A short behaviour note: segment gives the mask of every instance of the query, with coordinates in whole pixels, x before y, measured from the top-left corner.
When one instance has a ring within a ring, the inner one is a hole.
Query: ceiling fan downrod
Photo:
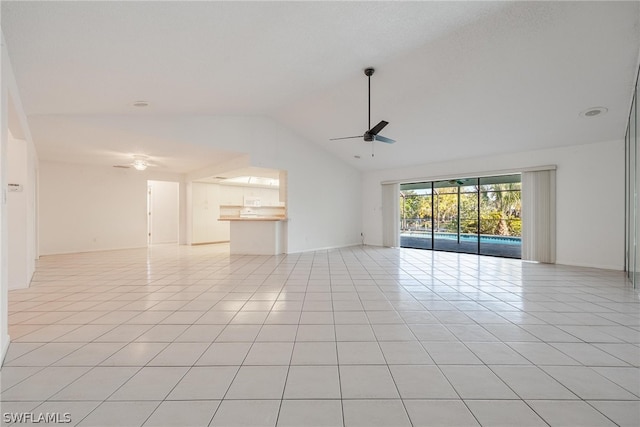
[[[375,69],[371,67],[364,69],[365,74],[368,78],[368,125],[367,129],[371,129],[371,76],[375,73]]]

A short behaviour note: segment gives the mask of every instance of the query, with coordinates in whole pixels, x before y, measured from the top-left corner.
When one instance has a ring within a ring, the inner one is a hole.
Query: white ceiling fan
[[[147,169],[147,167],[152,166],[156,166],[148,161],[148,156],[144,155],[134,155],[131,163],[127,164],[114,165],[115,168],[119,168],[126,169],[132,167],[139,171],[143,171]]]

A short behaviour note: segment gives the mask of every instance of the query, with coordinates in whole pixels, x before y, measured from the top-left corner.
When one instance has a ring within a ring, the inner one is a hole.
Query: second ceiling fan
[[[392,139],[379,135],[379,133],[383,128],[389,124],[389,122],[383,120],[371,128],[371,77],[376,70],[373,68],[365,68],[364,73],[368,78],[368,130],[365,131],[363,135],[335,138],[329,140],[337,140],[362,138],[367,142],[379,141],[390,144],[397,142]]]

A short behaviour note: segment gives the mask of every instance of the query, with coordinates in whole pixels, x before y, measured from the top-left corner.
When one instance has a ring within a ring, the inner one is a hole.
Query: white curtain
[[[400,237],[399,230],[400,226],[399,201],[400,192],[399,191],[399,183],[393,183],[389,184],[382,184],[382,212],[383,234],[383,245],[386,247],[398,247],[400,244]]]
[[[555,263],[556,253],[556,193],[555,170],[541,170],[543,171],[522,172],[522,259],[527,260],[548,263]]]

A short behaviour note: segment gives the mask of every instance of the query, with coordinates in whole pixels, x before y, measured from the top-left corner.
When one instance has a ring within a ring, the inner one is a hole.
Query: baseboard
[[[618,265],[614,266],[615,265],[601,264],[586,264],[567,261],[560,261],[556,260],[556,265],[560,265],[564,266],[573,267],[590,268],[604,270],[611,270],[616,271],[623,272],[624,270],[623,266]]]
[[[8,285],[8,289],[9,291],[26,289],[30,287],[31,281],[16,286],[14,283],[13,285],[11,284]]]
[[[106,248],[94,249],[87,249],[72,251],[53,252],[49,253],[40,254],[40,257],[45,256],[57,255],[78,254],[87,253],[100,252],[115,251],[119,250],[140,249],[145,249],[149,246],[134,246],[132,247]]]
[[[358,246],[362,246],[362,244],[360,243],[353,243],[349,244],[324,247],[309,249],[302,250],[293,252],[287,252],[287,254],[307,253],[312,252],[328,250],[345,248],[350,247]]]
[[[9,291],[14,290],[26,289],[30,287],[32,282],[35,275],[35,268],[34,270],[28,278],[25,283],[17,285],[10,283],[8,285],[8,289]]]
[[[215,244],[228,243],[231,241],[227,240],[223,240],[224,241],[201,242],[197,243],[191,243],[191,246],[195,246],[206,245]]]
[[[2,350],[1,348],[2,353],[0,355],[0,369],[3,364],[7,353],[10,342],[10,336],[8,335],[6,335],[6,340],[4,344]]]

